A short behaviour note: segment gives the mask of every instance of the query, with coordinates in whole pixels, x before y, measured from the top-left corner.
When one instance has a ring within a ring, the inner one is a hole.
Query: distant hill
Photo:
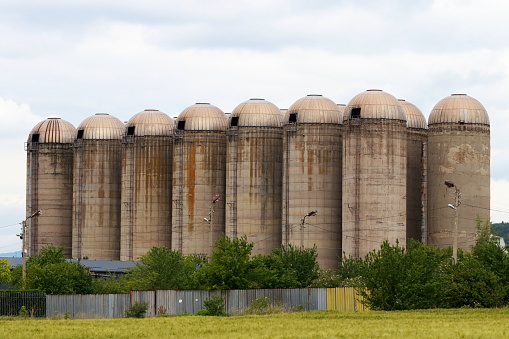
[[[509,244],[509,222],[503,222],[501,223],[492,223],[491,225],[492,229],[492,233],[503,238],[506,244]]]
[[[16,251],[16,252],[0,253],[0,257],[21,257],[21,251]]]

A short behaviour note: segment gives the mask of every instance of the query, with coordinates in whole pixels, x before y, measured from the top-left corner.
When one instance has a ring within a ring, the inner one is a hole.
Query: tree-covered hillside
[[[509,244],[509,222],[504,222],[500,223],[492,223],[492,231],[495,235],[503,237],[506,244]]]

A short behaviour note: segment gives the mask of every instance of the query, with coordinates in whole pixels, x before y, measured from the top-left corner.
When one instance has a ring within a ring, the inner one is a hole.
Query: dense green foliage
[[[227,316],[231,315],[224,311],[224,308],[225,298],[221,296],[213,296],[204,300],[203,305],[204,309],[197,312],[198,315],[211,316]]]
[[[0,259],[0,283],[6,283],[10,282],[11,278],[11,273],[12,267],[8,265],[8,260],[6,259]]]
[[[503,222],[499,223],[495,223],[491,224],[491,228],[494,234],[503,238],[504,239],[506,244],[509,244],[509,222]]]
[[[144,301],[138,301],[134,303],[130,306],[130,307],[126,312],[126,317],[129,318],[144,318],[146,313],[148,309],[148,302]]]
[[[451,248],[439,249],[410,240],[406,248],[384,242],[379,250],[372,251],[363,259],[344,258],[338,274],[344,285],[360,287],[359,291],[371,308],[381,310],[399,310],[433,308],[481,307],[493,307],[506,305],[509,299],[509,256],[506,248],[500,247],[497,239],[491,236],[489,224],[483,225],[479,224],[479,238],[469,254],[459,251],[458,260],[455,264],[451,257]]]
[[[67,261],[63,253],[63,247],[57,248],[51,244],[42,248],[38,254],[27,259],[25,289],[41,291],[50,294],[67,294],[88,293],[92,293],[92,277],[89,270],[79,262],[71,261]],[[17,267],[13,272],[13,282],[20,290],[23,286],[22,275],[22,267]]]

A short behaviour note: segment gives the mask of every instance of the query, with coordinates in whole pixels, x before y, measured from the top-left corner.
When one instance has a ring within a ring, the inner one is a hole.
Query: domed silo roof
[[[121,139],[123,134],[124,134],[125,124],[118,119],[108,114],[104,113],[98,113],[82,121],[78,127],[77,139],[91,139],[100,140]]]
[[[70,123],[60,118],[53,118],[53,117],[44,120],[38,123],[32,130],[29,135],[28,142],[51,143],[72,143],[76,135],[76,128]]]
[[[174,120],[164,113],[154,109],[147,109],[136,114],[130,118],[126,125],[127,135],[138,136],[171,136],[175,128],[175,124]]]
[[[334,124],[342,124],[343,116],[337,105],[331,100],[321,95],[312,94],[297,100],[288,110],[285,115],[284,122],[286,123],[290,120],[290,115],[296,113],[298,114],[297,118],[299,123],[311,123]]]
[[[485,108],[479,101],[465,94],[452,94],[452,95],[443,99],[436,104],[430,114],[428,121],[428,125],[446,123],[477,124],[490,125],[489,117]]]
[[[368,90],[357,95],[352,99],[350,101],[345,110],[345,121],[352,118],[371,119],[386,119],[406,121],[406,115],[403,108],[394,96],[381,90],[371,89],[373,90]]]
[[[179,130],[209,131],[225,131],[227,124],[227,118],[224,112],[217,107],[208,103],[196,103],[183,110],[177,119],[176,123]]]
[[[426,119],[421,111],[413,104],[402,99],[398,99],[399,102],[405,111],[407,118],[407,127],[415,129],[427,129]]]
[[[232,112],[230,121],[230,125],[242,127],[282,127],[283,115],[280,109],[272,103],[263,99],[250,99],[238,105]]]

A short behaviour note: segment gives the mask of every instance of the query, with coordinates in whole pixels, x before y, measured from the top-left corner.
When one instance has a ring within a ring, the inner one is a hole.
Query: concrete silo
[[[398,100],[405,111],[407,118],[407,175],[406,196],[407,210],[406,215],[407,239],[411,238],[419,241],[426,242],[426,212],[427,200],[426,196],[427,154],[427,125],[425,117],[419,109],[414,105],[404,100]]]
[[[282,129],[282,113],[275,105],[263,99],[251,99],[240,104],[233,110],[229,122],[228,133],[227,168],[227,204],[229,209],[226,225],[226,233],[229,237],[236,238],[246,235],[249,241],[254,243],[252,254],[269,254],[272,248],[281,246],[282,234]]]
[[[57,247],[64,246],[64,256],[70,257],[72,245],[72,223],[73,167],[73,153],[72,146],[76,133],[75,127],[68,122],[59,118],[48,118],[35,126],[30,133],[26,146],[27,154],[27,172],[26,213],[28,217],[38,210],[43,211],[43,216],[27,219],[26,240],[29,255],[37,254],[44,245],[52,244]]]
[[[74,258],[88,257],[89,259],[108,260],[120,260],[120,254],[121,175],[122,173],[121,140],[125,128],[123,123],[115,117],[103,113],[99,113],[86,119],[78,126],[76,139],[74,147],[74,183],[73,206],[73,247],[72,254]]]
[[[208,103],[198,103],[185,109],[177,118],[174,145],[173,176],[173,210],[172,233],[172,249],[180,251],[185,255],[194,254],[202,254],[211,255],[215,241],[224,235],[225,227],[225,206],[226,134],[227,118],[223,111]]]
[[[345,121],[347,125],[343,147],[344,158],[343,167],[343,216],[342,247],[346,256],[363,257],[372,250],[378,249],[385,239],[394,244],[398,241],[400,245],[406,246],[406,192],[407,148],[406,113],[396,98],[389,94],[380,90],[368,90],[356,96],[350,101],[345,110]]]
[[[342,189],[342,128],[343,117],[337,105],[331,100],[320,95],[309,95],[295,102],[286,113],[284,119],[283,164],[283,244],[292,244],[309,248],[317,245],[319,267],[330,269],[337,269],[341,252],[341,233],[342,217],[341,213]],[[318,211],[315,216],[313,211]]]
[[[464,94],[454,94],[437,102],[430,115],[428,121],[429,128],[428,145],[428,243],[441,247],[452,246],[454,241],[454,225],[457,220],[457,248],[468,249],[475,244],[477,234],[476,219],[480,218],[483,222],[490,219],[490,123],[488,115],[482,104],[475,99]],[[454,198],[458,192],[458,201]],[[450,188],[444,182],[448,181]]]
[[[146,253],[153,247],[171,247],[171,208],[172,202],[171,193],[173,137],[175,124],[173,119],[158,110],[145,110],[133,116],[127,123],[122,141],[122,189],[121,222],[121,239],[120,260],[126,260],[131,261]]]

